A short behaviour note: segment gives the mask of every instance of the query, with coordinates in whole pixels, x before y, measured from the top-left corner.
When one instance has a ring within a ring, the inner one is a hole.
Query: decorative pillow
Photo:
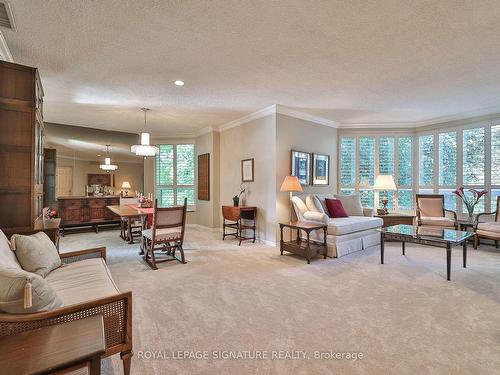
[[[320,212],[317,207],[314,200],[315,200],[316,197],[313,195],[307,195],[305,199],[305,203],[307,207],[308,211],[316,212]]]
[[[292,200],[297,218],[300,220],[302,217],[304,213],[308,211],[306,204],[304,202],[300,197],[295,196],[291,198],[293,199]]]
[[[53,270],[61,266],[61,261],[57,250],[54,244],[44,232],[39,232],[32,235],[25,236],[16,234],[11,237],[11,247],[15,254],[22,268],[26,271],[36,273],[41,276],[44,277]]]
[[[348,217],[348,215],[345,210],[343,206],[341,201],[338,199],[332,199],[326,198],[325,200],[328,211],[331,218],[337,218]]]
[[[354,194],[356,195],[336,195],[335,197],[341,201],[343,206],[345,210],[349,216],[364,216],[363,213],[363,207],[362,207],[360,198],[358,194]]]
[[[7,238],[4,233],[0,229],[0,266],[17,269],[21,269],[19,262],[18,262],[14,253],[11,249],[9,240]]]
[[[7,313],[31,313],[52,310],[63,306],[63,303],[57,294],[43,278],[36,274],[19,269],[0,267],[0,311]]]

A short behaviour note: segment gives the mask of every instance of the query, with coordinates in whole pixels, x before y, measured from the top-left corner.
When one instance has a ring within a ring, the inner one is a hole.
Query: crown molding
[[[10,62],[14,62],[13,58],[11,54],[8,46],[4,36],[2,32],[0,30],[0,59]]]
[[[280,105],[276,105],[276,113],[300,119],[322,125],[335,128],[339,128],[341,123],[318,116],[303,112],[295,110],[291,108]]]
[[[209,126],[198,130],[195,134],[195,137],[198,137],[211,132],[215,131],[213,127],[211,126]]]
[[[492,119],[496,117],[500,117],[500,106],[492,106],[494,107],[489,107],[447,116],[437,117],[425,120],[413,122],[385,122],[363,123],[341,123],[339,127],[341,129],[378,129],[382,128],[389,129],[395,128],[396,129],[414,129],[428,126],[441,125],[447,123],[458,122],[466,120],[470,120],[473,121],[480,118],[488,118]]]
[[[242,117],[235,120],[229,122],[218,127],[218,131],[223,132],[232,128],[240,126],[244,124],[267,116],[276,113],[276,105],[272,105],[259,110]]]

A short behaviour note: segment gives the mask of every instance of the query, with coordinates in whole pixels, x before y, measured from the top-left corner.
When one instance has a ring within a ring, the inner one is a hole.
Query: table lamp
[[[122,184],[121,188],[125,190],[125,196],[128,196],[128,189],[132,189],[131,188],[130,182],[126,181],[123,181]]]
[[[374,190],[381,191],[395,191],[397,190],[393,175],[378,175],[375,181]],[[381,199],[383,207],[383,212],[378,213],[384,215],[388,214],[387,204],[389,200],[388,200],[387,194]]]
[[[285,192],[289,192],[290,214],[290,221],[292,221],[292,200],[293,192],[302,192],[303,190],[301,185],[297,177],[295,176],[286,176],[281,186],[280,191]]]

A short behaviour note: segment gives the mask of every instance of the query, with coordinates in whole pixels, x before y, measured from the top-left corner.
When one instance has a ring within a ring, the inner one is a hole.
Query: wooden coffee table
[[[49,326],[24,332],[3,338],[0,342],[0,361],[1,365],[0,374],[40,374],[63,373],[86,367],[90,375],[100,375],[100,367],[101,355],[105,353],[105,343],[103,319],[102,315],[96,315],[86,318],[73,321],[68,323]]]
[[[317,224],[308,222],[294,221],[295,222],[280,223],[280,252],[282,256],[284,251],[286,251],[294,254],[303,256],[307,259],[307,263],[310,264],[311,258],[317,255],[323,255],[325,260],[327,256],[327,244],[326,240],[327,234],[327,225],[323,224]],[[285,242],[283,238],[283,228],[285,227],[297,231],[297,235],[296,239]],[[310,233],[316,230],[324,230],[324,239],[323,243],[311,240],[310,239]],[[301,231],[306,232],[306,238],[305,240],[301,238]]]

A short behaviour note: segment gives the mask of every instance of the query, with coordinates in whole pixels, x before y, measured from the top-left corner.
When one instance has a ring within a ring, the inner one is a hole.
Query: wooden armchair
[[[500,247],[499,246],[500,234],[500,196],[497,196],[497,200],[496,209],[494,212],[487,212],[478,214],[476,220],[474,227],[474,249],[477,249],[480,243],[480,238],[484,238],[493,240],[496,248]],[[492,222],[480,222],[480,216],[488,216],[490,215],[495,215],[495,220]]]
[[[183,248],[183,243],[185,230],[185,226],[187,206],[187,198],[185,198],[183,206],[178,206],[163,208],[159,208],[157,204],[157,199],[155,199],[153,217],[153,224],[151,228],[142,231],[141,253],[144,254],[143,258],[146,262],[153,270],[157,270],[157,263],[176,260],[184,264],[186,263]],[[162,259],[158,261],[155,251],[163,251]],[[176,250],[180,251],[181,259],[176,258],[175,254]]]
[[[444,195],[438,195],[416,194],[416,204],[417,222],[418,226],[426,226],[440,228],[457,229],[458,227],[456,212],[444,208]],[[451,213],[454,219],[446,217],[446,213]]]
[[[0,338],[43,327],[60,324],[96,315],[102,315],[104,323],[106,350],[104,357],[119,353],[123,362],[125,375],[130,374],[130,368],[132,353],[132,292],[128,291],[107,297],[88,301],[84,303],[70,305],[49,311],[27,314],[10,314],[0,313]],[[102,258],[106,261],[106,247],[97,248],[60,254],[61,262],[67,264],[90,258]]]

